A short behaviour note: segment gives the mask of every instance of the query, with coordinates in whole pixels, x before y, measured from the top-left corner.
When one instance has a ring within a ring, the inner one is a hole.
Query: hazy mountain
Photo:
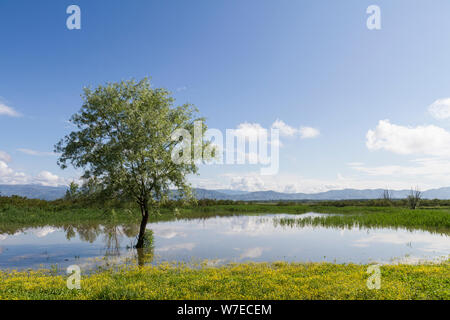
[[[197,188],[198,189],[194,189],[194,193],[197,199],[210,199],[223,200],[227,200],[232,199],[233,195],[228,194],[214,190],[201,189]]]
[[[217,189],[213,190],[215,191],[229,195],[240,195],[249,193],[249,191],[236,190],[224,189]]]
[[[450,187],[443,187],[445,188],[434,189],[426,191],[423,192],[423,197],[429,199],[450,199]]]
[[[363,190],[351,189],[334,190],[318,193],[311,194],[301,193],[283,193],[272,191],[264,191],[250,192],[238,190],[229,190],[225,189],[219,190],[198,189],[194,189],[195,194],[198,199],[236,200],[248,201],[305,200],[340,200],[377,199],[382,197],[383,189],[367,189]],[[0,194],[6,196],[17,195],[29,198],[34,198],[46,200],[55,200],[64,196],[67,188],[62,186],[60,187],[50,187],[38,185],[0,185]],[[434,189],[423,192],[423,198],[430,199],[450,199],[450,187]],[[411,190],[398,190],[392,192],[392,198],[399,199],[407,197]]]
[[[333,190],[329,191],[311,194],[301,193],[283,193],[272,191],[245,192],[239,191],[236,193],[226,193],[222,190],[214,190],[196,189],[198,199],[205,199],[205,198],[221,200],[225,199],[230,200],[255,201],[294,200],[347,200],[370,199],[377,199],[382,197],[383,193],[383,189],[366,189],[362,190],[352,189]],[[450,199],[450,187],[434,189],[423,192],[423,198],[430,199]],[[410,190],[396,190],[391,192],[392,198],[397,199],[405,198],[410,194]]]
[[[0,185],[0,195],[4,196],[8,196],[17,195],[22,197],[26,197],[32,199],[53,200],[61,198],[66,194],[67,187],[51,187],[39,185]]]

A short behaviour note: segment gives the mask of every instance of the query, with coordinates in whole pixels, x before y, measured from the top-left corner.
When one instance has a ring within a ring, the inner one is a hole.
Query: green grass
[[[149,299],[153,300],[166,299],[446,299],[450,299],[450,264],[445,262],[438,265],[392,265],[380,266],[381,276],[381,288],[377,290],[367,288],[368,273],[366,265],[320,263],[298,264],[281,263],[265,264],[241,264],[212,268],[208,267],[196,268],[167,265],[123,268],[114,271],[108,270],[81,277],[81,290],[69,290],[66,286],[67,275],[55,275],[45,271],[13,272],[0,272],[0,299],[103,299],[107,300],[128,299]]]
[[[345,227],[349,228],[354,227],[379,228],[387,227],[392,228],[404,228],[410,230],[416,230],[416,229],[445,234],[450,234],[450,212],[447,210],[412,210],[396,208],[356,208],[348,207],[343,210],[335,210],[336,215],[331,215],[323,217],[287,218],[277,218],[274,223],[284,226],[299,227],[309,225],[327,227]],[[319,210],[315,212],[329,212],[329,210]]]

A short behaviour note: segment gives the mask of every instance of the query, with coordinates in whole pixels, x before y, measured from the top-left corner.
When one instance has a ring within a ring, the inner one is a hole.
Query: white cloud
[[[262,176],[256,175],[245,175],[241,176],[231,176],[230,183],[231,189],[237,190],[250,191],[254,191],[267,190],[266,184],[264,181]]]
[[[277,129],[279,130],[280,136],[289,137],[297,136],[297,135],[301,137],[299,138],[305,139],[314,138],[320,135],[320,131],[316,128],[310,127],[305,126],[298,129],[290,126],[285,123],[284,121],[278,119],[272,124],[272,128]]]
[[[450,181],[450,159],[440,158],[425,158],[423,159],[415,159],[410,161],[409,164],[403,165],[366,166],[362,164],[352,166],[353,169],[367,174],[371,176],[386,176],[404,181],[408,178],[421,181],[427,181],[437,186],[441,185],[446,185],[446,181]]]
[[[442,99],[439,99],[429,106],[428,109],[429,113],[435,118],[439,120],[442,120],[450,118],[450,98],[446,98]]]
[[[177,90],[175,91],[179,92],[184,91],[188,89],[187,86],[182,86],[175,89]]]
[[[196,247],[196,243],[191,242],[189,243],[184,243],[169,245],[155,249],[155,251],[162,252],[172,251],[177,250],[186,250],[191,251]]]
[[[46,152],[38,151],[30,149],[22,148],[17,149],[17,151],[18,151],[28,155],[39,156],[53,156],[57,155],[56,153],[52,152]]]
[[[247,249],[240,255],[240,259],[252,259],[257,258],[261,256],[264,250],[264,248],[258,247],[254,247],[256,248],[251,248]]]
[[[328,190],[327,187],[332,187],[322,181],[312,182],[313,181],[308,181],[300,176],[296,176],[291,174],[287,175],[279,174],[272,176],[264,176],[257,172],[235,173],[226,173],[207,179],[209,178],[196,179],[194,176],[191,180],[194,187],[209,189],[226,189],[246,191],[267,191],[290,192],[309,192],[324,191]]]
[[[310,127],[302,127],[299,129],[300,137],[303,139],[307,139],[314,138],[320,135],[320,131],[318,129]]]
[[[42,171],[36,176],[31,176],[19,171],[17,171],[10,167],[8,165],[5,161],[0,160],[0,184],[38,184],[46,186],[53,186],[68,185],[69,180],[58,176],[47,171]]]
[[[286,124],[284,121],[278,119],[272,124],[272,128],[277,129],[279,130],[280,136],[285,136],[290,137],[295,135],[298,133],[298,129],[292,127]]]
[[[386,150],[394,153],[406,155],[411,154],[421,154],[437,156],[450,156],[450,133],[444,129],[433,125],[409,127],[391,124],[389,120],[380,120],[375,130],[368,130],[366,137],[366,145],[369,150]]]
[[[0,116],[2,115],[14,117],[19,117],[22,115],[16,111],[12,108],[2,103],[0,103]]]
[[[322,192],[330,190],[349,188],[357,188],[361,187],[366,188],[371,186],[371,182],[362,179],[360,180],[347,179],[337,175],[335,179],[326,180],[306,178],[300,175],[288,174],[284,174],[280,173],[272,176],[265,176],[261,175],[257,172],[250,172],[245,174],[239,173],[229,173],[221,175],[220,178],[224,178],[224,182],[221,188],[246,191],[271,191],[291,193],[311,193]],[[203,184],[206,188],[205,180]]]
[[[393,124],[388,120],[380,120],[376,128],[367,132],[366,139],[366,145],[368,149],[372,151],[379,150],[385,150],[396,154],[405,155],[424,155],[429,157],[425,158],[413,159],[406,163],[381,165],[375,166],[368,166],[361,163],[349,163],[348,165],[355,170],[366,175],[367,178],[374,177],[378,179],[383,178],[399,181],[405,184],[409,183],[413,185],[419,184],[423,186],[435,188],[439,187],[448,186],[448,181],[450,181],[450,132],[445,129],[434,125],[404,126]],[[447,118],[447,111],[450,118],[450,99],[441,99],[432,104],[429,108],[430,113],[434,115],[436,118],[443,119]]]
[[[3,151],[0,150],[0,160],[6,162],[10,162],[11,160],[11,156],[7,153]]]
[[[199,178],[201,177],[194,175],[189,176],[189,180],[196,188],[207,189],[213,189],[211,190],[218,189],[225,189],[230,187],[217,179]]]
[[[284,121],[277,119],[271,126],[272,129],[278,129],[281,137],[289,137],[300,136],[301,139],[314,138],[320,135],[320,131],[318,129],[311,127],[301,127],[298,129],[291,126],[285,123]],[[232,130],[236,136],[246,137],[250,141],[254,141],[263,135],[268,135],[268,130],[264,128],[258,123],[250,123],[246,122],[238,125],[237,129]]]
[[[0,162],[0,176],[4,176],[9,175],[14,172],[13,171],[13,170],[9,168],[7,164],[5,163],[7,162],[1,161]]]
[[[68,183],[65,179],[58,176],[48,171],[42,171],[35,177],[33,178],[34,182],[45,186],[52,186],[67,185]]]
[[[9,184],[23,184],[28,182],[28,178],[25,174],[21,172],[17,172],[10,168],[6,162],[0,160],[0,183]]]
[[[181,232],[182,228],[174,227],[169,227],[165,225],[155,225],[152,229],[154,232],[155,236],[160,237],[166,239],[171,239],[177,237],[186,237],[186,233],[182,231]]]
[[[352,167],[355,166],[362,166],[365,164],[361,162],[350,162],[348,163],[347,164],[347,165]]]
[[[246,191],[252,192],[257,191],[272,191],[290,193],[315,193],[333,190],[350,189],[383,189],[387,187],[394,190],[407,189],[417,185],[422,190],[447,186],[450,179],[450,161],[446,162],[442,161],[439,165],[433,163],[430,158],[427,163],[424,158],[422,164],[417,161],[412,161],[410,166],[401,167],[397,167],[398,171],[394,174],[389,174],[393,169],[389,167],[371,167],[367,166],[351,167],[356,173],[340,174],[336,173],[335,177],[325,178],[310,178],[297,174],[280,173],[272,176],[266,176],[260,175],[258,171],[253,172],[239,173],[227,173],[220,175],[216,175],[210,178],[203,177],[200,181],[194,178],[190,180],[194,187],[209,189],[226,189]]]
[[[42,238],[47,236],[48,235],[57,231],[57,228],[48,226],[42,228],[38,228],[34,233],[38,238]]]
[[[408,232],[405,230],[402,232],[383,232],[379,231],[366,237],[354,241],[354,246],[365,247],[378,243],[384,243],[394,245],[405,245],[409,243],[414,244],[419,250],[427,252],[449,252],[450,248],[450,242],[446,239],[437,234],[431,234],[418,231],[412,232]]]
[[[238,125],[237,129],[233,129],[232,131],[234,135],[238,137],[242,137],[246,138],[250,141],[257,141],[261,136],[266,135],[267,137],[267,129],[263,128],[260,124],[256,123],[250,123],[246,122]]]

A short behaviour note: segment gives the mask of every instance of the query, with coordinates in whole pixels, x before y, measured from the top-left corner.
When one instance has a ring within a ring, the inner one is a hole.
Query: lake
[[[283,226],[276,223],[277,219],[284,217],[297,218],[320,216],[320,214],[309,213],[300,215],[286,214],[270,214],[246,216],[237,216],[152,223],[146,228],[153,232],[153,256],[147,263],[157,264],[165,261],[172,262],[197,262],[208,260],[208,265],[218,265],[233,262],[268,262],[277,261],[300,262],[371,263],[414,263],[422,261],[437,261],[450,255],[450,240],[448,235],[419,231],[410,231],[403,229],[377,228],[332,228],[312,226]],[[77,263],[84,271],[105,265],[135,263],[136,250],[132,248],[139,229],[138,225],[85,225],[48,226],[37,228],[26,228],[20,231],[0,233],[0,269],[50,268],[55,265],[62,269]]]

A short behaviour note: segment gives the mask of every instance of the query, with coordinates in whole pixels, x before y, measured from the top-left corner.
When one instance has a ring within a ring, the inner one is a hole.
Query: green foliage
[[[146,230],[144,236],[144,249],[153,249],[154,247],[154,238],[153,231],[151,230]]]
[[[71,122],[79,129],[70,133],[55,146],[55,151],[62,154],[57,162],[64,170],[70,162],[75,168],[83,169],[83,178],[86,182],[82,193],[92,196],[96,194],[99,198],[136,200],[144,212],[148,215],[148,206],[153,212],[158,210],[160,204],[167,200],[170,187],[178,189],[179,194],[185,197],[191,197],[191,190],[185,176],[197,172],[195,161],[172,161],[172,155],[182,151],[181,147],[185,142],[171,138],[176,129],[183,129],[194,135],[194,122],[205,120],[196,116],[197,109],[188,104],[176,107],[173,106],[174,100],[167,90],[159,88],[153,89],[147,79],[137,82],[133,80],[99,86],[93,90],[85,87],[83,97],[84,102],[80,111],[71,117]],[[192,143],[209,147],[209,142],[202,141],[207,128],[204,124],[199,138]]]
[[[80,196],[79,191],[79,185],[72,181],[69,186],[69,188],[66,192],[64,199],[69,200],[74,200],[78,198]]]

